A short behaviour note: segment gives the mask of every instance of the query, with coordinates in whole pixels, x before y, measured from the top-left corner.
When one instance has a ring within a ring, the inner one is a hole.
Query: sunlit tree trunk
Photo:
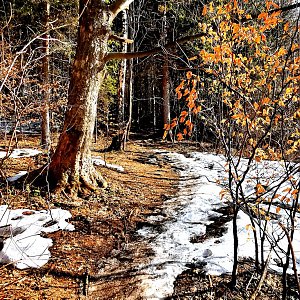
[[[164,63],[162,71],[162,77],[163,75],[162,82],[162,86],[163,106],[163,123],[166,124],[170,123],[170,86],[169,79],[170,81],[169,74],[169,70],[168,59],[166,56],[164,59]]]
[[[122,146],[122,150],[126,150],[126,144],[129,139],[130,132],[132,120],[133,100],[133,59],[130,59],[129,63],[128,64],[128,72],[129,78],[128,91],[128,117],[124,132],[124,134]],[[131,49],[133,49],[133,45],[131,45]]]
[[[113,20],[118,13],[134,0],[116,0],[109,8],[103,1],[95,0],[80,0],[80,16],[77,47],[75,59],[73,65],[69,89],[67,110],[64,123],[63,130],[49,168],[49,178],[52,179],[57,191],[66,190],[70,195],[86,190],[94,190],[101,186],[107,186],[106,182],[93,166],[90,147],[92,141],[95,121],[98,95],[103,79],[108,40],[111,34],[111,25]]]
[[[122,59],[119,74],[119,86],[118,95],[119,99],[118,104],[118,115],[117,120],[119,124],[123,123],[124,122],[125,106],[125,97],[126,87],[127,67],[127,59]],[[124,40],[128,39],[128,14],[127,10],[123,10],[123,16],[122,20],[123,24],[123,36]],[[127,53],[128,49],[128,44],[124,41],[122,51]]]

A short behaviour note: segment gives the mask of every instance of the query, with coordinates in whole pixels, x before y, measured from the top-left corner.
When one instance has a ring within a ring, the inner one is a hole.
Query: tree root
[[[61,176],[56,176],[51,170],[44,166],[37,170],[35,170],[24,176],[19,179],[15,184],[25,187],[26,185],[39,187],[48,191],[54,196],[61,195],[69,199],[68,200],[77,198],[77,196],[87,195],[91,193],[96,193],[102,188],[106,188],[108,184],[97,170],[93,168],[88,172],[81,174],[74,175],[72,171],[68,170],[59,175]]]
[[[78,178],[74,178],[74,176],[64,173],[61,179],[57,183],[56,187],[53,190],[55,194],[61,194],[62,192],[72,198],[76,197],[79,195],[85,195],[97,192],[101,188],[105,188],[108,186],[107,183],[99,173],[95,170],[89,176],[83,175],[78,176]]]

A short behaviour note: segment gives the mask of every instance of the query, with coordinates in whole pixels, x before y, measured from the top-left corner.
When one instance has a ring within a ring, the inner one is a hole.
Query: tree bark
[[[119,79],[118,102],[118,111],[117,122],[123,126],[124,119],[125,115],[125,97],[126,85],[127,65],[127,59],[122,59],[119,74]],[[127,10],[123,10],[123,20],[122,18],[123,25],[123,39],[126,40],[128,39],[128,14]],[[123,52],[127,52],[128,48],[128,45],[125,41],[123,44]]]
[[[170,122],[170,94],[169,87],[170,89],[169,80],[169,66],[168,57],[166,53],[164,53],[163,57],[162,78],[162,88],[163,108],[162,113],[163,119],[163,123],[165,124],[169,124]],[[165,1],[164,6],[164,11],[162,29],[162,41],[165,45],[167,42],[168,35],[167,14],[167,6]]]
[[[49,72],[49,26],[50,8],[50,4],[48,0],[45,3],[45,20],[44,25],[46,33],[43,36],[43,50],[44,54],[42,62],[43,84],[43,100],[41,114],[41,120],[42,118],[41,127],[41,146],[49,151],[51,143],[50,130],[49,104],[50,99]]]
[[[169,71],[168,58],[166,57],[164,57],[164,63],[162,71],[162,77],[163,75],[162,82],[162,86],[163,106],[163,120],[164,124],[169,124],[170,122],[170,84],[169,79],[170,81],[169,75]]]
[[[74,195],[85,190],[95,190],[100,186],[106,187],[108,185],[99,172],[97,172],[93,165],[90,147],[92,141],[95,121],[98,95],[103,79],[105,63],[104,58],[107,52],[107,43],[109,38],[113,13],[109,9],[102,1],[96,0],[80,0],[80,15],[77,50],[73,65],[69,89],[68,100],[68,105],[62,133],[60,137],[58,145],[49,167],[49,178],[54,180],[53,184],[58,192],[64,190],[69,194]]]

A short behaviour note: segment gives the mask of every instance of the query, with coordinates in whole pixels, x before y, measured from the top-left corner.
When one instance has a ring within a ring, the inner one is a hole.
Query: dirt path
[[[139,299],[140,295],[138,275],[142,275],[142,271],[136,272],[137,262],[148,256],[150,249],[144,244],[139,241],[135,234],[136,230],[146,222],[146,217],[159,212],[163,200],[176,193],[177,175],[168,165],[153,156],[152,150],[133,142],[125,153],[99,153],[96,146],[93,155],[102,157],[109,163],[120,165],[125,168],[125,174],[99,166],[101,171],[109,183],[109,187],[98,195],[89,195],[75,201],[64,199],[55,198],[47,202],[44,196],[35,190],[24,193],[18,190],[4,194],[5,201],[13,208],[47,209],[49,207],[59,207],[70,210],[73,216],[70,222],[75,225],[76,230],[72,232],[61,231],[48,235],[54,242],[51,250],[52,258],[45,266],[37,270],[18,270],[10,266],[3,266],[0,270],[1,281],[0,294],[0,299]],[[7,169],[11,174],[25,169],[37,167],[39,163],[43,163],[41,158],[25,158],[7,160]],[[5,193],[4,187],[1,192]]]
[[[137,230],[145,226],[156,226],[149,222],[149,216],[159,216],[162,212],[162,205],[165,200],[175,196],[177,192],[178,176],[162,158],[151,151],[155,147],[167,148],[167,144],[161,145],[142,142],[130,143],[127,152],[98,153],[102,145],[95,145],[93,156],[102,156],[108,163],[123,166],[125,173],[110,170],[104,167],[99,168],[109,183],[109,187],[98,194],[90,195],[71,201],[65,198],[53,198],[46,200],[48,196],[36,189],[26,189],[22,191],[12,187],[1,186],[1,204],[9,204],[10,208],[24,208],[38,210],[57,207],[68,209],[72,214],[71,224],[75,225],[76,230],[72,232],[60,231],[46,235],[53,239],[53,245],[50,249],[52,256],[49,262],[41,269],[18,270],[10,265],[0,267],[0,299],[100,299],[135,300],[142,299],[141,283],[145,277],[145,270],[141,267],[151,260],[152,251],[148,243],[136,234]],[[256,273],[251,260],[240,261],[238,287],[234,290],[229,289],[230,275],[219,276],[208,276],[204,274],[202,265],[195,264],[178,276],[174,284],[174,294],[167,299],[247,299],[255,290],[261,275]],[[10,159],[6,162],[6,173],[11,176],[20,171],[38,167],[45,162],[46,157],[40,156],[36,158]],[[258,299],[280,299],[281,284],[279,275],[268,273]],[[294,290],[294,283],[290,282],[291,288],[288,299],[298,299]],[[33,147],[37,144],[27,142],[19,146]],[[181,151],[187,150],[187,146],[182,146]],[[212,232],[217,228],[211,228]]]

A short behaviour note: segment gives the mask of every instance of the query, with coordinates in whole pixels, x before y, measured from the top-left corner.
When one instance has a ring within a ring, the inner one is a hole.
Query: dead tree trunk
[[[169,80],[170,80],[169,75],[169,67],[168,56],[165,52],[163,57],[162,78],[162,87],[163,109],[162,113],[163,119],[163,123],[165,124],[169,124],[170,122],[170,90],[169,92],[170,87]],[[164,11],[162,29],[162,40],[165,45],[167,42],[168,33],[167,14],[167,6],[165,2],[164,8],[165,7]]]
[[[119,79],[119,90],[118,97],[119,95],[118,108],[118,117],[119,131],[117,135],[113,139],[109,147],[104,151],[109,151],[113,150],[118,151],[122,150],[122,151],[126,150],[126,144],[129,139],[129,135],[131,126],[132,118],[133,96],[133,59],[128,60],[124,58],[121,63]],[[134,45],[131,43],[129,47],[126,41],[132,41],[128,40],[129,32],[129,20],[133,25],[132,14],[133,13],[129,13],[129,9],[123,11],[123,38],[124,42],[123,47],[123,52],[126,53],[130,50],[130,52],[134,52]],[[125,112],[125,106],[128,109]],[[133,27],[130,31],[134,31]]]

